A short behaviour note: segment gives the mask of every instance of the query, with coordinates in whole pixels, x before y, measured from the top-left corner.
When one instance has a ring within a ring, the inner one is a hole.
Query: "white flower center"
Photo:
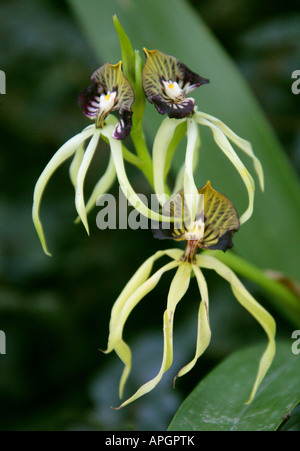
[[[194,240],[201,241],[204,235],[204,229],[205,225],[203,215],[199,215],[201,216],[191,224],[189,225],[188,229],[185,234],[185,239],[188,240]]]
[[[180,87],[177,82],[174,82],[170,80],[167,82],[163,80],[162,82],[163,84],[164,90],[167,96],[174,101],[183,100],[181,99],[185,98],[185,94],[183,90]]]
[[[100,96],[99,109],[103,112],[107,112],[111,111],[115,103],[115,99],[117,94],[116,91],[111,92],[109,91],[108,90],[107,94],[103,94]]]

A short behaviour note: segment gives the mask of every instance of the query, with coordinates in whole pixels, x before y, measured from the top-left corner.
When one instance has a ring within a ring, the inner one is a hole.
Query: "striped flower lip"
[[[170,239],[178,241],[185,240],[187,243],[185,252],[183,256],[183,260],[193,262],[198,249],[200,248],[225,251],[233,246],[232,240],[233,234],[239,230],[240,222],[235,207],[227,197],[213,189],[209,181],[204,187],[198,190],[199,196],[195,219],[191,220],[188,208],[188,203],[183,190],[173,195],[163,207],[162,211],[163,215],[172,218],[182,218],[181,224],[177,221],[171,222],[167,230],[163,224],[160,224],[160,228],[154,231],[154,236],[159,239]]]
[[[96,128],[103,128],[105,122],[105,118],[113,111],[119,111],[120,119],[114,130],[113,135],[114,139],[123,140],[130,132],[132,124],[131,118],[132,114],[131,108],[134,100],[134,92],[130,83],[124,75],[122,71],[122,61],[115,65],[106,63],[91,74],[92,85],[83,90],[79,93],[78,102],[85,115],[91,119],[95,120]]]
[[[154,104],[160,114],[166,114],[171,118],[181,119],[192,114],[194,110],[194,98],[187,98],[187,94],[203,84],[209,83],[209,80],[198,75],[192,71],[175,57],[166,54],[158,50],[148,50],[143,48],[147,59],[143,69],[143,88],[148,101]]]

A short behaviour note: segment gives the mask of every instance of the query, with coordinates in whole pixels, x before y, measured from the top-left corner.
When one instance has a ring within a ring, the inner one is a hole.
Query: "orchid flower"
[[[176,269],[175,275],[171,283],[168,296],[166,309],[163,316],[163,356],[160,368],[156,376],[138,389],[135,394],[121,404],[120,408],[125,406],[151,391],[160,381],[173,362],[173,323],[176,306],[188,290],[192,274],[194,274],[198,285],[201,299],[198,315],[198,328],[195,355],[178,373],[176,377],[181,377],[193,368],[210,343],[211,335],[211,328],[209,318],[209,300],[207,284],[201,269],[212,269],[228,281],[237,300],[259,323],[267,334],[269,344],[261,358],[256,378],[248,402],[252,401],[262,380],[271,364],[275,353],[275,323],[272,317],[251,295],[232,271],[215,256],[204,254],[196,255],[199,248],[225,251],[232,246],[232,238],[234,233],[238,231],[240,224],[236,210],[228,198],[214,190],[209,182],[197,192],[205,201],[198,203],[199,209],[196,213],[196,219],[194,224],[190,219],[190,210],[187,215],[183,210],[188,207],[183,190],[176,194],[164,205],[163,214],[189,219],[185,221],[177,229],[177,222],[172,222],[172,227],[168,230],[161,227],[155,231],[155,236],[161,239],[185,240],[186,244],[184,252],[178,249],[170,249],[163,251],[158,251],[144,262],[127,284],[116,301],[112,309],[108,342],[106,354],[114,350],[125,365],[120,382],[119,395],[122,399],[126,382],[131,370],[131,352],[128,344],[124,341],[123,332],[126,321],[134,308],[147,294],[155,288],[163,275],[171,270]],[[165,255],[172,260],[162,266],[151,275],[154,263]]]
[[[131,118],[132,114],[131,108],[134,101],[134,92],[129,81],[122,73],[122,61],[115,65],[105,63],[91,75],[92,85],[80,92],[78,100],[84,114],[95,122],[67,141],[53,156],[40,176],[35,186],[32,215],[33,221],[45,253],[51,255],[48,250],[39,213],[42,197],[46,186],[55,171],[69,158],[74,155],[73,161],[70,167],[70,177],[75,189],[75,205],[79,216],[88,234],[89,230],[87,214],[95,204],[98,197],[108,191],[117,177],[124,194],[133,206],[142,214],[154,220],[164,220],[159,213],[151,210],[143,203],[132,187],[127,177],[124,164],[122,140],[130,133],[132,122]],[[84,184],[87,172],[101,137],[109,143],[111,153],[107,169],[96,185],[86,205],[84,198]],[[120,118],[119,122],[111,113],[118,110]]]
[[[185,121],[187,125],[187,148],[184,166],[184,175],[182,185],[186,194],[190,194],[195,199],[191,202],[191,206],[195,211],[196,205],[197,191],[193,175],[193,166],[194,156],[197,146],[198,135],[197,124],[209,127],[218,146],[229,159],[239,173],[247,189],[249,202],[246,210],[241,216],[240,221],[241,225],[251,217],[253,210],[255,185],[253,178],[236,153],[231,143],[233,143],[249,156],[253,160],[255,169],[259,179],[261,189],[264,190],[264,178],[261,163],[254,154],[250,143],[237,135],[220,120],[208,114],[198,111],[193,98],[186,96],[193,90],[209,81],[193,72],[186,66],[174,57],[165,54],[157,50],[150,50],[144,49],[147,59],[143,69],[143,86],[145,94],[149,102],[154,104],[160,114],[165,114],[169,116],[163,120],[156,135],[153,148],[154,185],[160,204],[164,205],[166,198],[165,180],[167,175],[166,164],[170,145],[174,137],[177,127]]]

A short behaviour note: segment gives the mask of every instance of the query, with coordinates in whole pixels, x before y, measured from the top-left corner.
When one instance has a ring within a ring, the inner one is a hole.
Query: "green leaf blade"
[[[258,345],[236,352],[226,359],[201,381],[191,394],[185,400],[176,414],[169,427],[169,431],[184,431],[188,430],[211,431],[276,431],[287,416],[300,401],[300,361],[299,356],[293,354],[289,342],[278,343],[276,356],[273,363],[252,403],[248,407],[244,404],[249,394],[255,373],[258,360],[262,347]]]

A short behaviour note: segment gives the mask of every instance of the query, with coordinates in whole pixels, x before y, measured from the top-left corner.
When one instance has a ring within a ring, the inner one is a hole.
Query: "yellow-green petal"
[[[253,212],[254,202],[254,196],[255,188],[254,181],[252,177],[242,162],[237,155],[232,146],[225,135],[222,130],[213,123],[202,117],[200,113],[194,115],[197,122],[202,125],[208,126],[211,130],[213,134],[216,143],[229,159],[235,167],[243,180],[247,190],[249,202],[248,207],[245,212],[241,215],[240,220],[240,224],[245,223],[251,216]]]
[[[201,267],[215,270],[218,274],[230,283],[233,292],[236,298],[239,302],[259,323],[264,330],[268,338],[268,345],[260,361],[256,379],[247,404],[251,403],[262,380],[270,367],[274,357],[276,348],[275,340],[276,324],[273,318],[253,297],[246,289],[234,273],[224,264],[214,257],[206,255],[199,255],[197,258],[197,264]]]
[[[102,177],[99,180],[94,188],[88,201],[86,205],[86,215],[93,209],[96,204],[98,198],[109,190],[113,184],[116,178],[116,172],[112,155],[110,155],[109,162],[106,170]]]
[[[155,288],[161,277],[164,273],[178,266],[179,262],[172,261],[165,265],[157,271],[136,290],[128,299],[118,317],[115,317],[114,321],[110,328],[109,347],[114,349],[118,349],[118,354],[125,366],[121,379],[119,391],[121,399],[122,397],[125,383],[131,368],[130,360],[128,358],[128,349],[130,348],[124,346],[124,340],[122,339],[123,329],[126,321],[131,312],[138,303],[151,291]],[[125,353],[123,353],[125,349]]]
[[[157,195],[159,203],[162,205],[164,205],[168,199],[168,195],[165,192],[165,171],[166,159],[168,148],[171,142],[177,127],[181,122],[185,121],[185,119],[181,120],[171,119],[167,117],[162,122],[156,134],[153,146],[153,168],[154,186],[155,194]]]
[[[39,213],[40,205],[44,191],[49,180],[58,167],[64,163],[68,158],[72,156],[80,145],[93,134],[96,126],[92,125],[83,130],[82,132],[76,135],[66,142],[54,155],[46,166],[39,178],[35,186],[33,199],[32,218],[41,243],[44,251],[47,255],[52,256],[48,250],[47,246],[41,221],[40,220]]]
[[[122,146],[120,142],[112,137],[112,125],[108,125],[100,132],[109,139],[110,147],[116,170],[118,180],[121,188],[125,196],[133,207],[140,213],[146,217],[155,221],[166,221],[169,223],[170,219],[169,217],[165,217],[154,211],[148,208],[142,201],[136,193],[132,187],[128,179],[125,169],[122,148]]]
[[[172,281],[168,296],[167,308],[164,312],[163,321],[164,348],[162,361],[160,369],[157,375],[151,380],[141,386],[134,395],[125,401],[120,407],[120,408],[125,406],[151,391],[160,381],[163,375],[171,366],[173,359],[173,323],[175,310],[177,305],[187,291],[189,285],[191,272],[191,265],[184,263],[179,266],[179,267]]]
[[[119,296],[115,302],[112,309],[111,316],[111,325],[115,319],[117,315],[119,315],[126,302],[133,292],[143,284],[148,278],[151,272],[153,265],[156,260],[160,258],[164,255],[164,251],[158,251],[144,262],[136,272],[131,278],[124,288]],[[112,349],[109,345],[106,352],[110,352]]]
[[[262,191],[264,190],[264,175],[262,166],[260,161],[254,154],[252,146],[250,142],[242,138],[232,131],[228,126],[218,119],[208,114],[202,112],[196,113],[212,122],[219,128],[220,128],[225,135],[235,144],[250,157],[253,161],[254,167],[259,180]]]
[[[172,196],[178,192],[184,189],[184,185],[185,165],[185,161],[177,173],[177,174],[172,192]],[[197,149],[195,149],[194,155],[193,168],[193,172],[194,172],[197,166],[199,157],[199,153],[198,151],[201,143],[200,140],[200,136],[198,132],[197,137]]]
[[[149,292],[153,290],[159,281],[164,272],[168,271],[179,265],[179,262],[173,261],[168,263],[154,273],[153,275],[140,285],[138,287],[126,300],[123,304],[119,313],[113,311],[111,320],[110,325],[110,333],[108,341],[108,347],[105,353],[111,352],[115,346],[121,339],[124,325],[127,319],[131,312],[134,308]]]
[[[79,147],[78,147],[76,151],[69,169],[69,174],[71,182],[74,188],[75,189],[76,189],[77,177],[78,171],[83,159],[85,150],[84,145],[84,143],[81,143]]]
[[[200,293],[201,299],[200,305],[198,313],[198,325],[197,342],[195,355],[193,359],[178,372],[177,377],[181,377],[190,371],[195,365],[199,357],[204,353],[208,346],[210,342],[211,338],[211,332],[209,320],[209,299],[207,286],[206,281],[204,277],[202,272],[197,265],[193,265],[193,269],[198,285]]]
[[[88,226],[86,210],[84,199],[84,183],[86,174],[97,147],[100,136],[100,129],[96,129],[86,149],[82,162],[78,171],[76,184],[75,203],[76,209],[81,220],[88,234],[89,234],[89,226]]]
[[[131,364],[131,354],[129,346],[123,341],[122,336],[124,325],[128,316],[137,303],[150,291],[155,287],[163,273],[174,267],[178,266],[178,262],[174,261],[164,266],[149,279],[148,279],[155,261],[165,255],[175,260],[179,260],[181,253],[178,249],[172,249],[165,251],[158,251],[144,262],[127,284],[114,304],[112,309],[109,330],[108,346],[105,353],[109,353],[114,350],[124,363],[125,367],[121,378],[119,392],[122,399],[125,382],[130,372]]]
[[[197,142],[198,136],[196,123],[192,117],[187,120],[187,144],[185,160],[184,187],[184,192],[185,200],[187,208],[187,212],[184,213],[184,217],[188,217],[191,218],[191,221],[195,221],[196,217],[200,204],[199,204],[201,196],[199,196],[198,190],[194,180],[193,172],[194,158],[194,154],[197,147]]]

